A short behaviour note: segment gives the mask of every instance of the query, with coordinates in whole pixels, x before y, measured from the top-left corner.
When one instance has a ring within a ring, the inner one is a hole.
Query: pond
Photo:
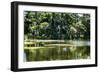
[[[76,41],[68,40],[70,41],[66,40],[68,41],[58,40],[40,40],[36,41],[29,41],[27,46],[26,44],[27,44],[25,40],[25,44],[26,46],[24,48],[24,54],[25,52],[24,61],[30,62],[31,61],[45,61],[60,60],[68,60],[83,59],[89,59],[90,57],[90,42],[88,41]]]

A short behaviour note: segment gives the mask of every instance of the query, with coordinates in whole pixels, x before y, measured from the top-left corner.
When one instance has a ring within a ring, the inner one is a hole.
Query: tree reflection
[[[30,49],[26,49],[24,50],[26,54],[27,61],[43,61],[58,60],[64,60],[79,59],[88,59],[90,56],[90,47],[88,46],[73,46],[75,47],[71,46],[69,47],[59,47],[61,48],[57,47],[52,47],[54,48],[47,47],[35,49],[31,49],[30,51]]]

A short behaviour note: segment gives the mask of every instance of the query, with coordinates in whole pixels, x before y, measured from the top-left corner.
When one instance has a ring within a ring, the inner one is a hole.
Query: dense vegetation
[[[39,12],[25,11],[24,14],[24,33],[26,37],[33,39],[49,39],[56,40],[54,39],[58,40],[56,39],[67,40],[73,40],[73,39],[77,40],[81,39],[79,40],[89,40],[90,38],[90,15],[88,14],[72,13],[63,13],[55,12],[57,13],[53,12]]]
[[[90,58],[90,15],[88,14],[73,13],[69,13],[51,12],[43,12],[29,11],[25,11],[24,14],[24,52],[26,61],[44,61],[59,60],[63,60],[80,59],[86,59]]]

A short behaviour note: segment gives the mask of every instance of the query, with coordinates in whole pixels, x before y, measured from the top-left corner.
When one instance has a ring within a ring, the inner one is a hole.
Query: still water
[[[24,49],[25,56],[24,57],[25,60],[23,60],[28,62],[33,61],[45,61],[60,60],[71,60],[75,59],[73,60],[78,59],[86,59],[90,58],[90,42],[88,41],[73,41],[69,40],[71,41],[41,41],[35,42],[37,41],[31,41],[35,43],[35,46],[33,43],[30,47],[29,44],[27,48],[26,46]]]

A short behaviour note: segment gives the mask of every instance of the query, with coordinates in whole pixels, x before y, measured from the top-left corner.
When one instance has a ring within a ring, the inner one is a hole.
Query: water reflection
[[[90,58],[90,48],[89,44],[90,46],[89,42],[84,41],[86,42],[79,41],[81,42],[77,41],[75,41],[71,42],[73,41],[69,41],[67,42],[55,42],[57,43],[53,42],[38,42],[35,47],[34,45],[32,46],[30,47],[32,48],[27,47],[24,49],[25,55],[24,59],[25,58],[24,62],[25,61],[44,61],[59,60],[65,60],[80,59],[85,59]]]

